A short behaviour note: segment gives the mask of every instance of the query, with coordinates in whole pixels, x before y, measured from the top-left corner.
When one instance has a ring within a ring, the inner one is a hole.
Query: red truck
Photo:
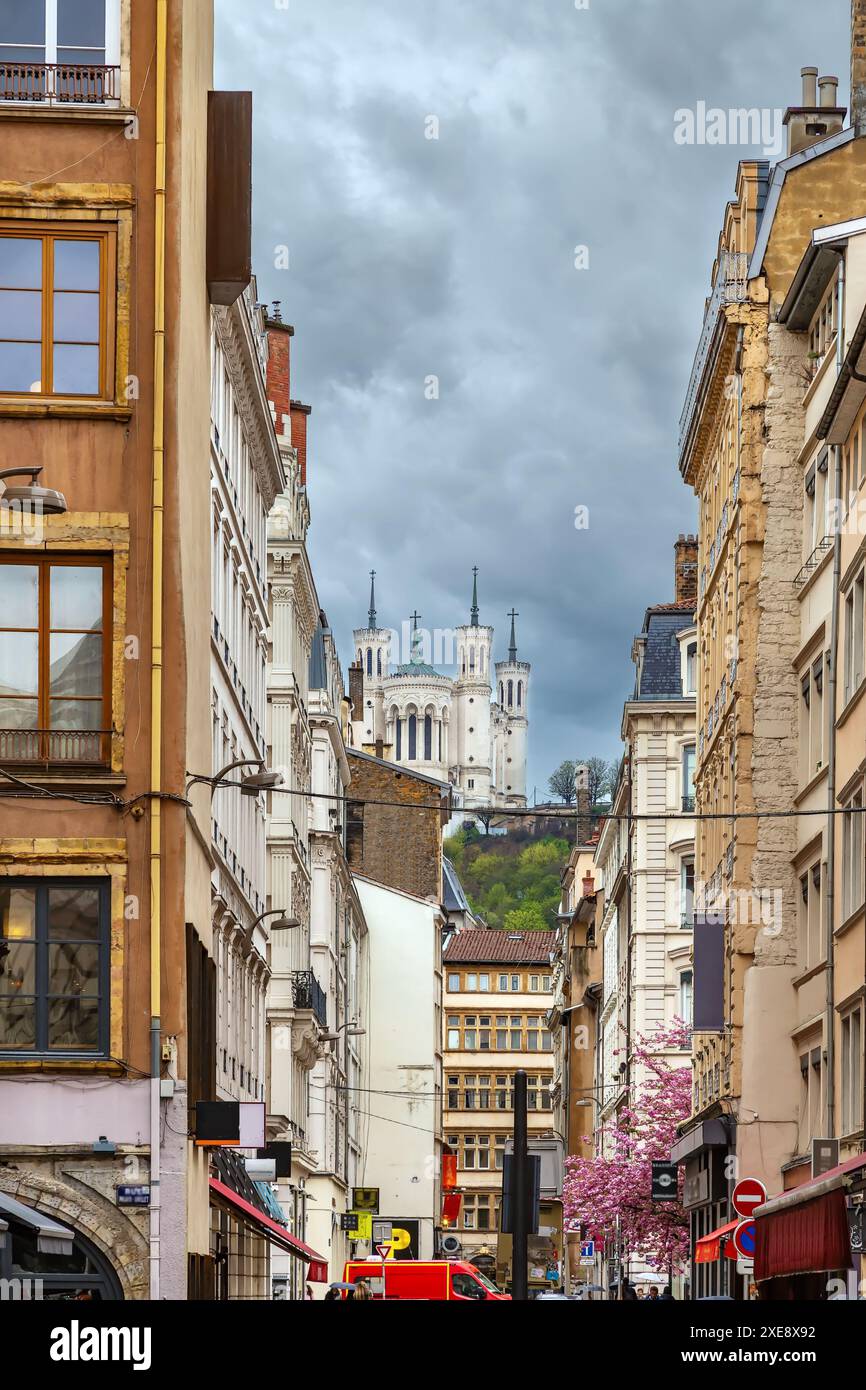
[[[457,1261],[433,1261],[385,1260],[384,1265],[384,1294],[382,1290],[383,1263],[375,1259],[360,1261],[350,1261],[345,1264],[344,1281],[354,1283],[361,1279],[367,1281],[375,1299],[393,1300],[506,1301],[511,1297],[502,1292],[476,1268],[468,1263]]]

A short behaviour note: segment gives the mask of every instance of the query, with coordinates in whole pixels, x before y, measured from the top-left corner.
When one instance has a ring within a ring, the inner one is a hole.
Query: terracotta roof
[[[482,963],[546,963],[555,946],[556,933],[549,931],[527,931],[520,933],[511,933],[496,929],[470,929],[459,933],[451,939],[444,956],[445,961],[449,963],[475,962]]]

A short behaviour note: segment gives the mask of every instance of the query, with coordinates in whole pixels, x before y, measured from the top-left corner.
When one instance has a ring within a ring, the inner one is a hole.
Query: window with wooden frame
[[[27,224],[17,221],[0,221],[0,396],[11,397],[108,400],[113,397],[115,344],[113,287],[116,277],[116,235],[113,228],[93,223]]]
[[[486,1072],[471,1074],[464,1073],[448,1075],[446,1085],[446,1110],[513,1110],[513,1073],[499,1074]],[[527,1076],[527,1106],[530,1111],[550,1110],[552,1106],[550,1087],[553,1078],[551,1072]]]
[[[6,880],[0,883],[0,1054],[107,1055],[109,1048],[109,993],[110,897],[108,881],[85,879]]]
[[[842,1134],[850,1134],[859,1131],[863,1123],[863,1015],[862,1008],[859,1004],[843,1015],[840,1021],[841,1067]]]
[[[105,557],[48,554],[41,556],[0,553],[0,763],[103,764],[110,760],[111,722],[112,561]]]
[[[121,0],[5,0],[0,5],[0,100],[74,105],[112,103],[119,94]]]

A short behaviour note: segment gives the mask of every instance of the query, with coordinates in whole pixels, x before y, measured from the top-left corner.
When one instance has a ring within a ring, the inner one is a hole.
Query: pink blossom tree
[[[689,1249],[688,1220],[679,1195],[676,1201],[653,1202],[651,1195],[652,1161],[668,1161],[678,1127],[691,1112],[691,1067],[671,1065],[663,1051],[688,1047],[691,1032],[681,1020],[676,1021],[650,1038],[638,1036],[632,1050],[632,1075],[638,1079],[613,1120],[596,1135],[599,1156],[590,1159],[575,1157],[567,1158],[563,1194],[565,1228],[574,1232],[585,1226],[590,1239],[611,1240],[619,1220],[620,1241],[633,1254],[639,1254],[653,1269],[678,1272],[687,1264]]]

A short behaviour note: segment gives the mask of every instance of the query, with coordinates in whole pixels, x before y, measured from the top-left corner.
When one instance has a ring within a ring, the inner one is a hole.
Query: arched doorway
[[[35,1230],[7,1216],[8,1224],[5,1247],[0,1250],[0,1279],[32,1282],[30,1296],[45,1301],[123,1301],[123,1292],[115,1271],[102,1253],[86,1238],[75,1232],[71,1251],[67,1254],[45,1253],[38,1249],[39,1239]]]

